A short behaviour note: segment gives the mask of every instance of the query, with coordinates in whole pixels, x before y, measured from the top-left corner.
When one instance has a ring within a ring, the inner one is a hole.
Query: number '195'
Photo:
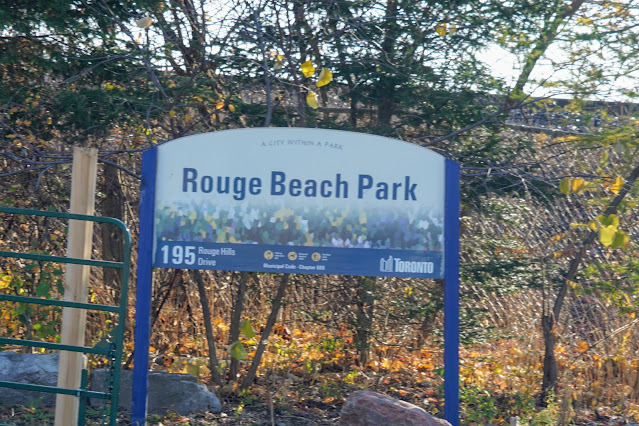
[[[164,264],[169,264],[179,265],[183,264],[187,265],[191,265],[195,264],[196,260],[195,246],[184,246],[176,245],[170,248],[168,245],[164,245],[161,249]]]

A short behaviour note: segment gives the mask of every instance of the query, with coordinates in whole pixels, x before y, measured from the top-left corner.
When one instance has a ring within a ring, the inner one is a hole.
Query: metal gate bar
[[[33,297],[0,294],[0,301],[5,301],[91,310],[118,313],[118,324],[95,347],[77,346],[56,343],[0,337],[0,345],[5,344],[78,352],[101,355],[107,357],[112,379],[112,386],[105,386],[106,392],[96,392],[87,390],[87,371],[83,370],[80,388],[72,389],[12,382],[0,381],[0,387],[31,391],[71,395],[79,397],[81,401],[78,422],[79,426],[84,424],[85,406],[88,398],[104,399],[110,402],[109,425],[116,426],[120,376],[127,308],[131,251],[131,235],[126,225],[118,219],[59,212],[41,211],[0,206],[0,213],[30,216],[51,217],[72,220],[78,220],[112,224],[121,230],[124,238],[123,260],[119,262],[73,258],[58,256],[4,251],[0,249],[0,257],[15,258],[64,264],[76,264],[99,267],[119,268],[121,279],[120,305],[116,306],[48,299]]]

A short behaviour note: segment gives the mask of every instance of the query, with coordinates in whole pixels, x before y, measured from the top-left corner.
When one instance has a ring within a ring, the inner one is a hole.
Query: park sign
[[[459,165],[423,147],[384,137],[342,131],[300,128],[256,128],[192,135],[152,147],[143,153],[136,289],[136,310],[131,420],[133,425],[144,426],[146,417],[153,268],[201,269],[266,272],[437,278],[444,278],[444,382],[445,418],[454,426],[459,426]]]
[[[259,128],[226,131],[188,136],[157,146],[157,167],[155,181],[153,267],[323,274],[441,278],[444,270],[445,158],[431,151],[409,143],[373,135],[329,130],[298,128]]]

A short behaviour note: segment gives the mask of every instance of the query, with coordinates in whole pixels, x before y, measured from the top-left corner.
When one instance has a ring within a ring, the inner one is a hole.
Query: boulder
[[[219,399],[193,376],[185,374],[176,374],[154,371],[149,373],[148,400],[148,412],[152,414],[163,414],[168,410],[173,410],[181,415],[187,415],[194,412],[205,411],[213,413],[220,413],[222,408]],[[0,353],[0,380],[11,382],[42,385],[56,387],[57,383],[59,354],[25,354],[6,351]],[[27,391],[0,387],[0,405],[10,406],[49,407],[55,406],[56,394],[52,393]],[[119,409],[131,410],[132,381],[132,371],[121,371]],[[106,369],[93,370],[91,377],[91,389],[97,391],[104,391]],[[92,400],[93,405],[101,406],[104,400]]]
[[[198,382],[196,377],[186,374],[180,374],[157,371],[150,371],[148,376],[147,409],[149,414],[164,414],[171,409],[181,415],[188,415],[195,412],[203,412],[220,413],[222,409],[221,403],[215,394],[209,391],[206,386]],[[120,380],[119,409],[131,410],[132,387],[133,377],[132,371],[122,370]],[[106,369],[95,369],[91,375],[91,389],[97,391],[104,391]],[[101,405],[101,400],[91,400],[91,404],[97,406]]]
[[[346,426],[386,426],[390,425],[415,426],[436,426],[451,425],[447,421],[434,417],[421,408],[413,404],[371,391],[356,391],[347,399],[340,413],[340,424]]]
[[[26,354],[6,351],[8,352],[0,352],[0,380],[4,381],[31,384],[50,386],[57,387],[57,377],[59,358],[59,354]],[[55,406],[56,394],[51,393],[17,390],[1,387],[0,390],[0,405],[15,406],[21,405],[34,407],[43,406]]]

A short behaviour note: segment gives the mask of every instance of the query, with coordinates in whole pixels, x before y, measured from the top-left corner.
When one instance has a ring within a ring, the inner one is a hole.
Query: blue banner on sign
[[[291,246],[271,245],[207,243],[203,242],[184,242],[168,241],[158,243],[153,266],[163,268],[231,270],[262,272],[278,272],[316,274],[357,275],[433,278],[442,278],[442,252],[415,250],[356,249],[327,247]]]

